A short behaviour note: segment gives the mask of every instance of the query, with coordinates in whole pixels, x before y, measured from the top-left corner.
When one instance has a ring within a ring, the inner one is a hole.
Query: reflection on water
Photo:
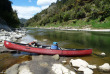
[[[37,39],[42,42],[43,42],[47,45],[51,45],[54,41],[58,42],[59,46],[59,47],[68,48],[93,48],[93,54],[91,56],[79,57],[74,57],[74,59],[76,58],[80,58],[85,60],[91,64],[94,64],[101,65],[105,63],[110,63],[110,45],[109,47],[110,39],[110,32],[94,32],[78,31],[67,31],[57,30],[41,29],[32,29],[30,30],[29,28],[30,32],[28,32],[28,35],[32,36],[33,38]],[[107,55],[104,57],[102,57],[99,55],[101,52],[105,52]],[[48,40],[44,42],[43,40],[46,39]],[[68,59],[70,59],[69,57]]]
[[[43,41],[43,39],[48,39],[48,41],[46,43],[50,45],[53,43],[51,42],[57,41],[60,47],[69,48],[93,48],[95,50],[96,48],[96,52],[98,49],[98,51],[105,52],[110,55],[110,49],[109,42],[110,44],[110,39],[109,35],[110,37],[110,32],[93,32],[77,31],[65,31],[57,30],[41,29],[31,29],[29,33],[28,34],[41,41]]]

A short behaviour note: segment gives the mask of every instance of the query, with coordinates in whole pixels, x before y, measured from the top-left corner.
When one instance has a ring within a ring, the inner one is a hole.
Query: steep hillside
[[[7,24],[4,20],[0,18],[0,29],[5,29],[3,30],[11,31],[11,30]]]
[[[52,3],[49,7],[36,15],[32,18],[28,20],[27,24],[29,25],[27,26],[47,26],[51,24],[53,26],[55,26],[59,24],[61,26],[69,25],[74,26],[80,26],[80,28],[83,24],[83,26],[88,25],[94,27],[100,27],[99,24],[103,24],[101,26],[102,28],[106,26],[110,28],[110,22],[108,21],[110,18],[109,19],[110,13],[110,0],[57,0],[57,2],[56,3]],[[104,22],[107,25],[103,25]],[[99,26],[96,26],[97,25]]]
[[[11,7],[12,2],[8,0],[0,0],[0,18],[6,21],[7,24],[11,27],[18,27],[19,25],[19,21],[16,11],[13,11],[12,6]]]

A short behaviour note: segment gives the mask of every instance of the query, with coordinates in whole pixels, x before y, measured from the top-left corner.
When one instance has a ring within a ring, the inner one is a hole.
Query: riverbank
[[[99,19],[91,20],[90,19],[87,23],[86,19],[71,20],[64,22],[65,21],[60,22],[56,21],[58,22],[53,22],[45,24],[46,23],[42,24],[39,24],[39,22],[36,23],[35,21],[33,24],[33,22],[28,26],[31,27],[35,26],[34,27],[36,26],[39,27],[47,28],[51,28],[55,29],[53,28],[57,29],[70,30],[77,30],[81,31],[79,30],[84,31],[110,31],[110,20],[109,22],[110,17],[108,17],[103,20],[105,21],[99,21]]]
[[[79,31],[91,31],[104,32],[110,32],[110,29],[98,29],[86,28],[79,29],[79,28],[66,27],[37,27],[35,28],[47,29],[51,29],[62,30],[66,30]]]
[[[21,38],[26,35],[26,31],[24,30],[19,30],[11,31],[7,31],[3,29],[1,29],[0,32],[0,47],[4,46],[4,40],[6,40],[16,42]]]

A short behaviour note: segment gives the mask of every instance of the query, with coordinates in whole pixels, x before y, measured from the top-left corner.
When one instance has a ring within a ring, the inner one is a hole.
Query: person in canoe
[[[51,49],[55,49],[59,50],[58,45],[58,43],[57,42],[53,42],[52,46],[51,44]]]
[[[41,45],[39,45],[37,40],[34,40],[31,42],[27,44],[32,47],[37,47]]]

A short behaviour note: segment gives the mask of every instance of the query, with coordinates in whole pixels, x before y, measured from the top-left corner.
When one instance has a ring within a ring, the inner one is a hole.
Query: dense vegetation
[[[10,27],[18,27],[19,25],[19,21],[16,11],[13,11],[12,6],[11,7],[12,2],[8,0],[0,0],[0,18],[4,19]]]
[[[55,26],[53,27],[58,26],[68,26],[79,27],[79,28],[83,27],[87,27],[87,26],[95,28],[110,28],[110,21],[109,23],[110,17],[110,0],[57,0],[57,2],[56,3],[52,3],[48,8],[37,14],[32,18],[28,20],[27,25],[30,26]]]

